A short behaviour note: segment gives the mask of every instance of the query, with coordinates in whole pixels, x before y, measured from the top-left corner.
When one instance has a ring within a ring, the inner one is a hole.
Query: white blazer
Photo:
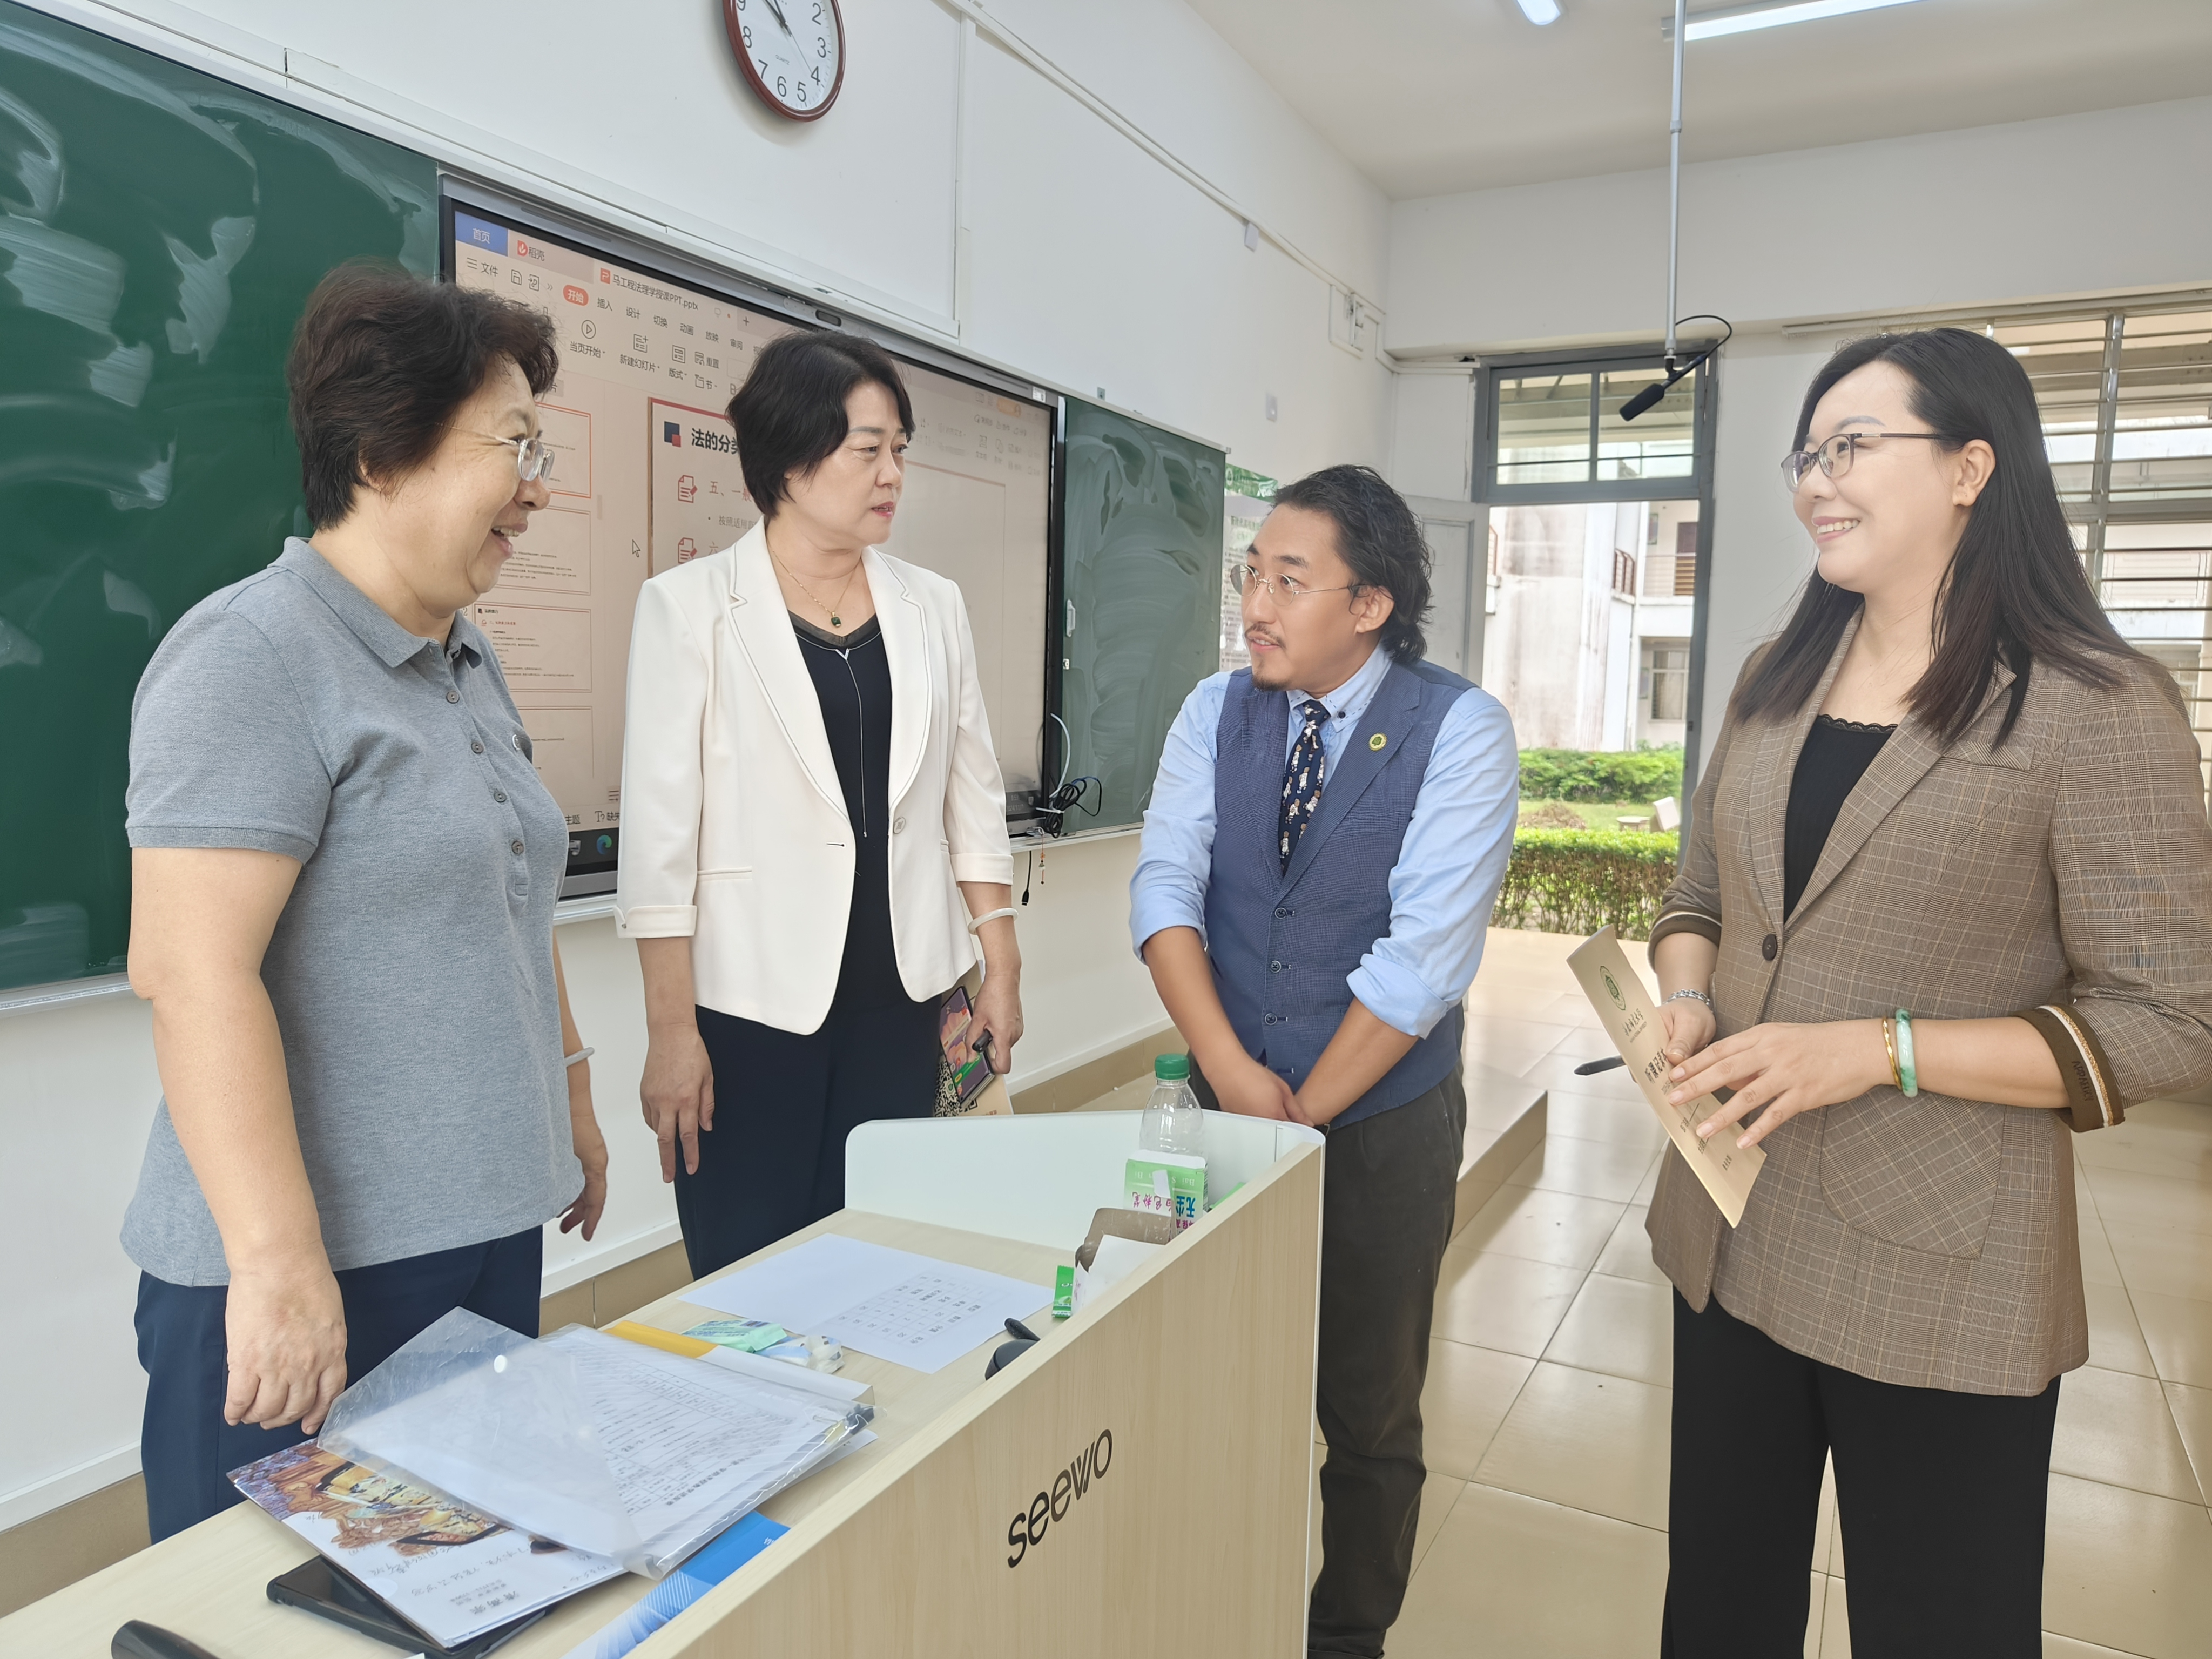
[[[777,581],[760,526],[730,548],[661,574],[644,584],[636,606],[628,677],[616,923],[622,938],[690,937],[697,1002],[720,1012],[799,1034],[819,1029],[833,1000],[842,955],[855,866],[855,842],[815,690]],[[958,881],[1011,883],[1012,863],[1005,823],[1003,782],[987,725],[968,617],[958,586],[943,576],[870,549],[863,557],[891,676],[890,904],[899,976],[917,1000],[946,991],[977,959]]]

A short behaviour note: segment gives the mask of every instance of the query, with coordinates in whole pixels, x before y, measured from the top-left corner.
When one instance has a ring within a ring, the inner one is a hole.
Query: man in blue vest
[[[1324,1565],[1311,1596],[1309,1653],[1376,1657],[1404,1599],[1424,1478],[1420,1407],[1434,1294],[1451,1226],[1467,1114],[1461,1078],[1462,1007],[1508,860],[1517,807],[1517,747],[1502,705],[1462,678],[1422,661],[1430,562],[1419,524],[1402,499],[1371,468],[1337,465],[1280,489],[1239,575],[1251,668],[1211,677],[1189,694],[1166,740],[1131,891],[1133,940],[1194,1059],[1194,1085],[1208,1107],[1312,1124],[1328,1133],[1316,1409],[1328,1449],[1321,1474]]]

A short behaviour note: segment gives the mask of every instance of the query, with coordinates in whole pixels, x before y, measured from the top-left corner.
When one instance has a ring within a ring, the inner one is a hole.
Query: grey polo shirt
[[[331,1266],[343,1270],[494,1239],[540,1224],[573,1200],[582,1183],[569,1133],[552,951],[552,915],[568,849],[565,820],[533,771],[531,746],[488,640],[464,617],[444,645],[409,634],[304,541],[292,538],[275,564],[202,600],[168,632],[138,684],[131,732],[127,832],[132,848],[260,848],[300,860],[301,871],[261,969],[281,1032],[301,1147]],[[155,1279],[194,1286],[228,1282],[222,1244],[164,1103],[157,1112],[121,1237],[127,1254]]]

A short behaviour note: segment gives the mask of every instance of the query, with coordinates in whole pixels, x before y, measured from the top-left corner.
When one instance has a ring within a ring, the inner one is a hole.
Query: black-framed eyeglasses
[[[1832,480],[1845,476],[1851,467],[1858,445],[1864,441],[1898,438],[1942,441],[1943,434],[1883,431],[1838,434],[1811,450],[1795,451],[1784,457],[1780,464],[1786,487],[1794,494],[1816,463],[1824,475]]]
[[[556,459],[554,449],[542,434],[514,437],[501,437],[486,432],[481,434],[499,444],[515,446],[518,481],[528,483],[550,477]]]
[[[1241,595],[1255,586],[1267,592],[1273,601],[1279,604],[1293,602],[1307,595],[1328,592],[1358,591],[1366,585],[1357,583],[1327,588],[1310,586],[1286,574],[1266,575],[1249,564],[1240,564],[1233,568],[1231,577],[1236,591]]]

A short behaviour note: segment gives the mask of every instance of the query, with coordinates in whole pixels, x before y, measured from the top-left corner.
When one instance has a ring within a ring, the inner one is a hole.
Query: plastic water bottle
[[[1154,1065],[1155,1085],[1146,1104],[1140,1134],[1140,1150],[1149,1152],[1170,1152],[1201,1158],[1204,1148],[1204,1112],[1188,1082],[1190,1060],[1184,1054],[1157,1055]]]

